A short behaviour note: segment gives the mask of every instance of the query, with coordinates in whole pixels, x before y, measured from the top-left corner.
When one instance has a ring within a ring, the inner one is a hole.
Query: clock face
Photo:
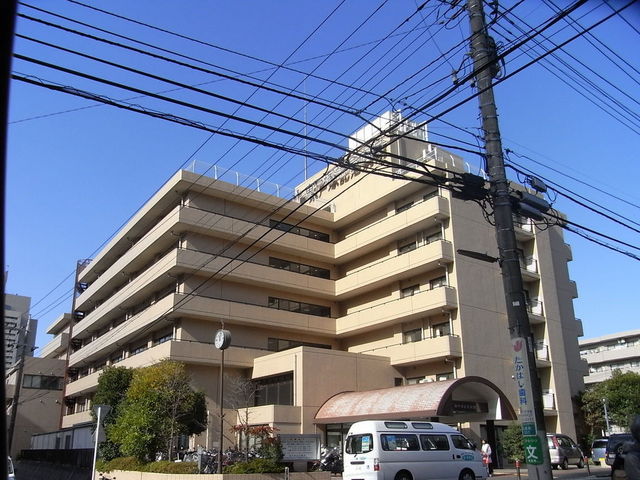
[[[219,349],[225,349],[229,346],[231,338],[229,330],[218,330],[215,336],[214,343],[215,347]]]

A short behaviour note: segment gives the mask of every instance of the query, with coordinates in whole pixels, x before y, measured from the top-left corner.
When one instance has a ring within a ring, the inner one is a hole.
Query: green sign
[[[522,434],[525,436],[535,436],[537,432],[535,423],[529,423],[527,422],[522,424]]]
[[[523,446],[525,451],[525,455],[526,463],[532,465],[539,465],[543,463],[543,458],[541,445],[539,437],[535,436],[523,436]]]

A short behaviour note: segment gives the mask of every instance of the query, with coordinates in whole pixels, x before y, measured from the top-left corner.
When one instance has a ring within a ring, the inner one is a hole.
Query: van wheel
[[[475,475],[472,470],[466,469],[461,472],[459,476],[459,480],[475,480]]]
[[[560,466],[562,470],[567,470],[569,465],[568,462],[567,458],[564,458]]]
[[[413,478],[411,474],[407,471],[401,471],[397,473],[394,480],[413,480]]]

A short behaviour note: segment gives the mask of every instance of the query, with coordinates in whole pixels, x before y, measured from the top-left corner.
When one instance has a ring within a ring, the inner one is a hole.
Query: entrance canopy
[[[507,397],[491,382],[481,377],[469,376],[464,378],[360,392],[343,392],[328,399],[317,412],[314,423],[318,424],[337,423],[345,423],[373,419],[416,419],[428,417],[438,417],[440,421],[447,422],[483,421],[488,420],[515,420],[517,416]]]

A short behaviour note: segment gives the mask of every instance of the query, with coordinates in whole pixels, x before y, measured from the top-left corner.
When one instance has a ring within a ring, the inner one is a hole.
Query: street
[[[579,469],[575,466],[571,466],[566,470],[553,470],[553,475],[554,479],[602,479],[610,477],[611,468],[608,466],[598,466],[590,465],[588,470],[587,468]],[[518,478],[515,469],[496,469],[493,476],[501,480],[517,480]],[[522,468],[520,474],[521,478],[528,478],[527,472],[527,468]]]

